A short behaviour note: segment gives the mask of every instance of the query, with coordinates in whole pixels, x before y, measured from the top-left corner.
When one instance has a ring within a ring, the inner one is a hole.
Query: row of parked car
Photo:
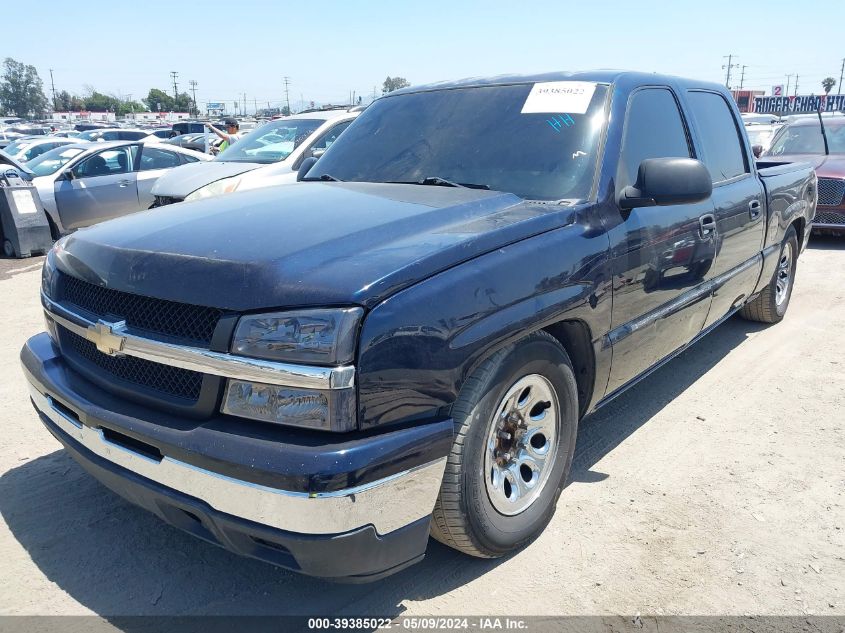
[[[11,142],[3,151],[3,159],[15,165],[36,187],[55,239],[73,230],[116,217],[157,206],[259,187],[295,182],[298,169],[307,158],[320,156],[358,115],[357,109],[338,108],[304,113],[268,122],[256,128],[215,157],[201,151],[209,146],[208,133],[180,134],[168,139],[174,130],[162,130],[160,134],[138,129],[98,129],[82,132],[72,139],[53,135],[24,137]]]
[[[205,128],[202,123],[181,123],[166,129],[92,129],[64,137],[72,132],[26,136],[10,142],[2,151],[6,159],[21,163],[21,170],[35,185],[49,219],[54,238],[91,224],[153,207],[266,186],[295,183],[299,169],[308,158],[318,158],[359,114],[358,109],[339,108],[298,114],[265,123],[248,132],[241,140],[214,157],[203,151],[219,139],[194,130]],[[825,135],[816,116],[782,118],[747,114],[742,121],[757,158],[812,162],[819,178],[819,214],[815,226],[818,230],[845,232],[845,114],[824,117]]]

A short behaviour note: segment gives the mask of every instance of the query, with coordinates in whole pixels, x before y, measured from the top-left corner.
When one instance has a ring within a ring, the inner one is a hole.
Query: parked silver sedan
[[[33,180],[51,224],[51,229],[56,237],[82,227],[149,208],[155,199],[150,190],[158,178],[173,168],[190,163],[210,160],[210,156],[190,150],[168,145],[121,141],[106,141],[94,143],[74,143],[53,149],[27,163],[27,168],[34,173]]]

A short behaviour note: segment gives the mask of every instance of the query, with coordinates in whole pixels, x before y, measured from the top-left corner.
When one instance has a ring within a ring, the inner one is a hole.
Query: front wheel
[[[440,493],[433,512],[432,536],[443,543],[470,555],[490,558],[500,556],[520,547],[538,535],[549,522],[571,466],[575,445],[578,420],[578,404],[575,377],[569,357],[554,337],[544,332],[537,332],[493,355],[469,377],[451,410],[457,433],[448,460]]]
[[[781,321],[786,313],[792,293],[797,268],[798,248],[797,234],[794,227],[790,226],[785,235],[778,258],[777,267],[769,283],[757,297],[742,307],[741,316],[748,320],[773,324]]]

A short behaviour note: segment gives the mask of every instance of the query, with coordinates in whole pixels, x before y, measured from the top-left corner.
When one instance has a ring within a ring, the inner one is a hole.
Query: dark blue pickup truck
[[[498,557],[533,539],[550,520],[572,462],[578,422],[735,313],[770,324],[781,320],[788,306],[799,253],[807,242],[817,198],[815,177],[809,165],[756,166],[734,102],[722,86],[649,74],[597,72],[478,79],[399,90],[374,102],[317,162],[304,165],[300,184],[251,191],[145,212],[80,231],[58,242],[45,262],[41,295],[48,331],[29,340],[20,354],[33,402],[44,424],[82,466],[107,486],[173,525],[225,548],[307,574],[351,581],[377,579],[422,559],[430,536],[473,556]]]

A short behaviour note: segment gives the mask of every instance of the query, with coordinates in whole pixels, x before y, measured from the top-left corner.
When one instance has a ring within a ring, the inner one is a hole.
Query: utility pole
[[[51,67],[49,70],[50,74],[53,102],[53,106],[54,112],[58,110],[56,97],[56,93],[54,81],[53,76],[53,70]]]
[[[196,94],[197,80],[190,80],[189,83],[190,84],[193,97],[193,105],[194,115],[198,117],[198,111],[196,98]]]
[[[845,58],[843,58],[840,73],[840,77],[837,89],[837,95],[841,95],[841,90],[843,79],[844,76],[845,78]]]
[[[796,77],[794,89],[794,96],[796,96],[797,98],[798,88],[798,82],[799,76],[796,72],[795,77]]]
[[[289,96],[289,91],[290,79],[287,75],[283,78],[285,90],[285,97],[286,101],[287,113],[289,115],[291,114]]]
[[[747,68],[747,65],[742,65],[741,68],[741,76],[739,88],[741,90],[743,90],[745,69]]]
[[[732,69],[739,67],[739,64],[733,64],[732,61],[735,55],[731,54],[727,56],[722,56],[728,60],[727,64],[721,66],[724,69],[726,69],[726,78],[725,83],[726,87],[730,90],[730,80]]]
[[[128,93],[126,97],[128,103],[130,107],[130,109],[132,116],[131,118],[134,120],[134,107],[132,99],[133,95],[132,93]]]
[[[177,106],[176,101],[178,101],[178,91],[177,82],[178,72],[174,71],[171,71],[170,74],[172,78],[173,83],[174,95],[174,108],[178,107]]]
[[[243,94],[243,116],[246,116],[247,108],[247,96],[245,91]]]
[[[790,84],[791,77],[793,76],[792,74],[788,74],[786,75],[787,81],[786,88],[784,94],[784,96],[788,96]]]

